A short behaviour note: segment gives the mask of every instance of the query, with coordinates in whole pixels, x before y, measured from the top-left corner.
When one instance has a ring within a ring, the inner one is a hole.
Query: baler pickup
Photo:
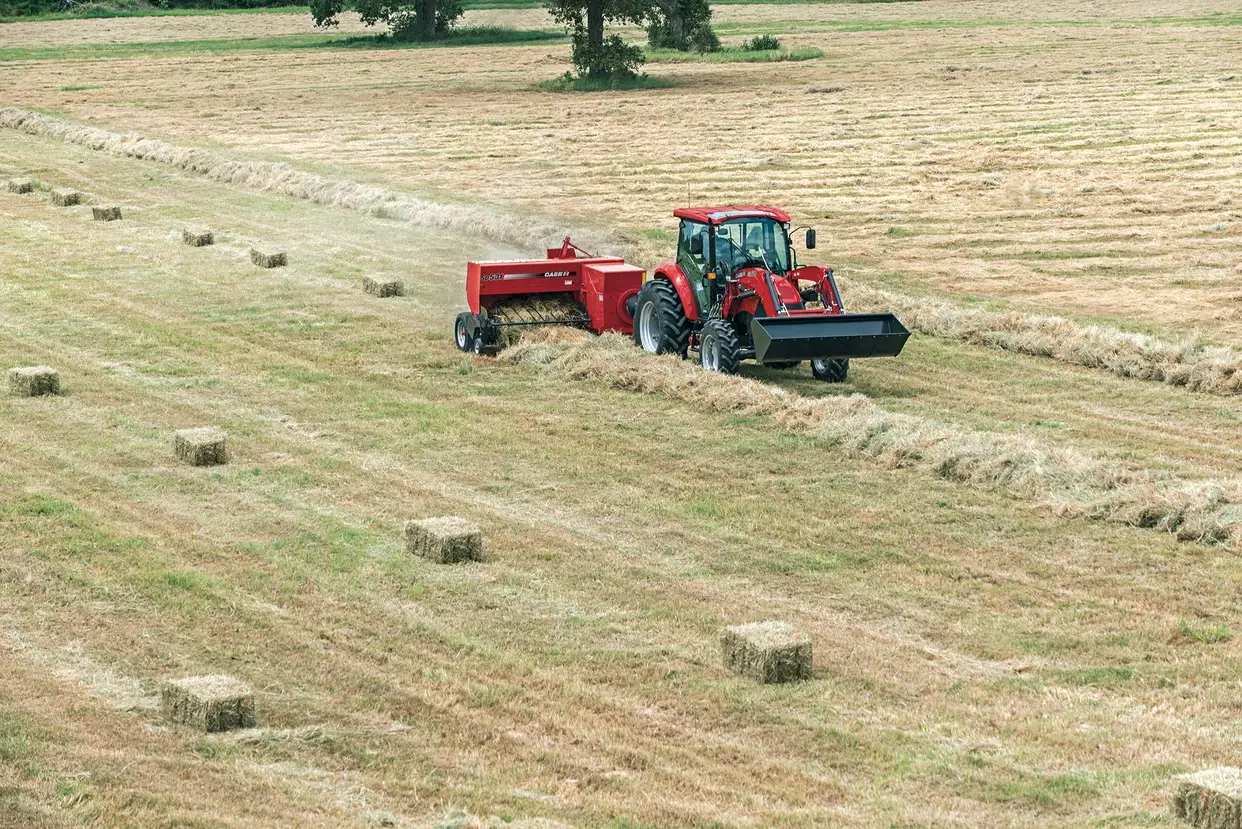
[[[760,362],[776,362],[898,356],[909,336],[909,332],[892,313],[840,314],[834,315],[793,313],[789,315],[751,318],[750,325],[756,360]]]

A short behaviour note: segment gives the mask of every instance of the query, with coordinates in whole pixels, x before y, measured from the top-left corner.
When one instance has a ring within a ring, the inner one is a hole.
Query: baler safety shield
[[[760,362],[775,362],[820,359],[845,359],[898,356],[909,336],[909,331],[892,313],[869,313],[831,315],[823,314],[752,318],[750,325],[756,360]]]

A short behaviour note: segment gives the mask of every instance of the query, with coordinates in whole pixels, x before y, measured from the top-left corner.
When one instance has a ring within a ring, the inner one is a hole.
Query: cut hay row
[[[509,363],[542,366],[569,378],[603,382],[615,388],[664,394],[717,412],[769,416],[783,429],[815,435],[855,455],[870,457],[894,468],[918,468],[943,478],[985,488],[1003,490],[1044,505],[1063,516],[1082,517],[1174,533],[1178,539],[1217,544],[1237,544],[1236,525],[1242,518],[1242,491],[1235,482],[1157,480],[1152,474],[1071,449],[1049,447],[1027,438],[970,430],[905,414],[889,412],[862,395],[808,398],[747,378],[710,373],[675,357],[650,357],[619,335],[593,337],[562,328],[533,332],[499,357]]]
[[[1098,325],[1083,324],[1055,316],[1030,315],[1014,312],[1002,313],[960,307],[937,299],[912,297],[841,280],[849,311],[893,311],[909,329],[924,334],[1027,355],[1045,357],[1075,365],[1111,372],[1123,377],[1161,382],[1199,392],[1232,395],[1242,392],[1242,352],[1222,347],[1207,347],[1190,338],[1173,341]]]
[[[0,126],[29,134],[49,137],[110,154],[166,164],[223,183],[357,211],[380,218],[400,220],[417,227],[445,230],[487,239],[527,249],[543,240],[555,240],[563,236],[566,228],[528,216],[524,218],[487,207],[439,202],[346,179],[331,179],[297,170],[284,163],[255,161],[237,161],[204,149],[181,147],[134,133],[117,133],[15,108],[0,109]],[[605,240],[587,231],[577,231],[574,238],[590,248],[598,250]]]

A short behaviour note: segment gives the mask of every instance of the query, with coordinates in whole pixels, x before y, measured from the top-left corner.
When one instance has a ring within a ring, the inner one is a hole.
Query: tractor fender
[[[681,301],[685,315],[688,320],[695,321],[699,320],[699,311],[692,287],[680,266],[674,263],[666,263],[658,266],[652,278],[659,279],[664,279],[672,284]]]

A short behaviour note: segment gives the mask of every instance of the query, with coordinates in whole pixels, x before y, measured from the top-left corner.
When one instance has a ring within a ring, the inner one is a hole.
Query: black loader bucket
[[[756,361],[775,362],[820,359],[837,359],[894,356],[899,355],[910,333],[892,313],[868,313],[832,315],[799,315],[753,318],[750,323]]]

